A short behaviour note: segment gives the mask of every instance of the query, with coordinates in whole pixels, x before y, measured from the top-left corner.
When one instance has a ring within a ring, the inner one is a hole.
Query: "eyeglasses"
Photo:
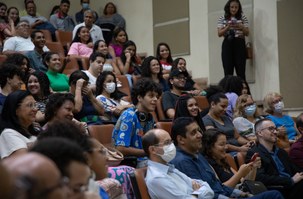
[[[167,140],[162,143],[155,144],[154,146],[162,146],[160,145],[165,146],[169,145],[174,142],[173,141],[173,140]]]
[[[25,105],[27,108],[34,109],[38,109],[38,103],[36,102],[34,103],[29,103]]]
[[[274,132],[279,130],[274,126],[269,126],[271,127],[267,127],[260,130],[260,131],[264,130],[268,130],[272,133],[274,133]]]

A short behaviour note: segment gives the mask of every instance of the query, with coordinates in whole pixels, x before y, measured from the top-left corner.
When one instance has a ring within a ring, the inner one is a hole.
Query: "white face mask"
[[[105,86],[105,91],[111,94],[111,93],[115,92],[116,86],[117,85],[113,82],[109,82],[111,83],[106,83]]]
[[[168,163],[169,162],[175,158],[176,154],[176,148],[174,144],[174,143],[169,144],[171,145],[167,145],[163,146],[163,148],[164,154],[160,155],[162,154],[158,154],[162,159]]]
[[[282,113],[284,108],[284,104],[283,101],[279,101],[278,103],[274,104],[274,111],[278,113]]]

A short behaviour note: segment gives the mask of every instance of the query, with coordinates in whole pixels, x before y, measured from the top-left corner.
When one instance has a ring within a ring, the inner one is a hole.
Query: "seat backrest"
[[[226,153],[226,160],[230,167],[231,167],[236,171],[238,171],[237,165],[235,159],[228,153]]]
[[[210,106],[209,105],[207,98],[204,96],[194,96],[194,97],[196,100],[198,104],[198,106],[201,110],[201,111],[206,109]]]
[[[172,124],[173,123],[168,121],[166,122],[162,122],[160,121],[156,123],[156,128],[162,129],[166,131],[170,134],[171,134]]]
[[[64,49],[61,43],[57,42],[46,42],[46,46],[48,47],[51,52],[55,52],[59,54],[60,57],[65,57],[65,54]]]
[[[72,41],[72,32],[70,31],[66,31],[58,30],[55,32],[57,41],[61,43],[64,46],[70,45]]]
[[[63,71],[63,73],[67,75],[68,76],[75,71],[79,70],[80,69],[77,58],[70,57],[69,59],[71,60],[66,64],[66,65]],[[61,58],[61,62],[63,65],[64,58]]]
[[[117,88],[119,89],[118,90],[129,96],[131,100],[131,93],[129,83],[127,77],[124,75],[116,75],[116,78],[121,82],[122,86]]]
[[[45,41],[50,42],[52,42],[52,37],[50,31],[45,29],[40,29],[40,31],[42,31],[44,35],[45,39]]]
[[[164,120],[166,119],[164,111],[162,105],[162,95],[157,101],[156,106],[156,110],[158,117],[158,119],[159,121]]]
[[[114,127],[114,125],[112,124],[104,124],[102,125],[89,125],[88,127],[89,133],[92,137],[96,139],[105,146],[108,147],[112,146],[112,134]]]
[[[136,198],[137,199],[150,199],[149,192],[148,194],[148,189],[145,182],[145,178],[147,170],[147,167],[142,168],[136,169],[135,169],[134,173],[130,175],[131,182],[133,187]]]

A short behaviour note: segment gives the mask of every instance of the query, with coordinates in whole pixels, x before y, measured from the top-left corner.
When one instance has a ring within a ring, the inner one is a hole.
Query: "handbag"
[[[246,45],[246,58],[248,59],[252,59],[253,57],[253,53],[252,46],[251,42],[247,42]]]
[[[118,166],[123,159],[124,159],[124,155],[118,150],[112,147],[104,147],[105,150],[106,148],[106,155],[108,159],[107,160],[108,166],[112,167],[117,166]]]
[[[245,192],[248,192],[254,195],[256,195],[265,191],[267,191],[267,188],[266,187],[262,182],[258,181],[248,180],[244,180],[244,182],[242,184],[240,189]]]

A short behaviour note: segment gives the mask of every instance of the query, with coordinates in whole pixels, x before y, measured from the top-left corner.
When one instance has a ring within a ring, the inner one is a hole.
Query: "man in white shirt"
[[[168,132],[161,129],[154,129],[149,131],[144,135],[142,140],[143,148],[145,152],[149,157],[147,173],[145,179],[149,194],[151,198],[162,198],[187,199],[192,198],[207,199],[211,199],[214,197],[214,193],[206,181],[191,179],[168,163],[175,157],[176,153],[176,149],[172,140]]]
[[[16,27],[16,36],[12,37],[11,37],[4,42],[3,52],[4,54],[17,53],[15,52],[25,53],[25,52],[34,50],[35,46],[31,40],[30,35],[30,29],[29,22],[25,20],[20,20]],[[49,50],[45,45],[43,48],[44,52],[49,51]]]
[[[86,10],[84,13],[84,22],[79,24],[74,28],[73,33],[73,38],[74,38],[79,27],[86,26],[89,30],[92,38],[94,44],[97,40],[104,40],[101,28],[98,26],[94,24],[95,19],[95,15],[94,11],[90,10]]]

